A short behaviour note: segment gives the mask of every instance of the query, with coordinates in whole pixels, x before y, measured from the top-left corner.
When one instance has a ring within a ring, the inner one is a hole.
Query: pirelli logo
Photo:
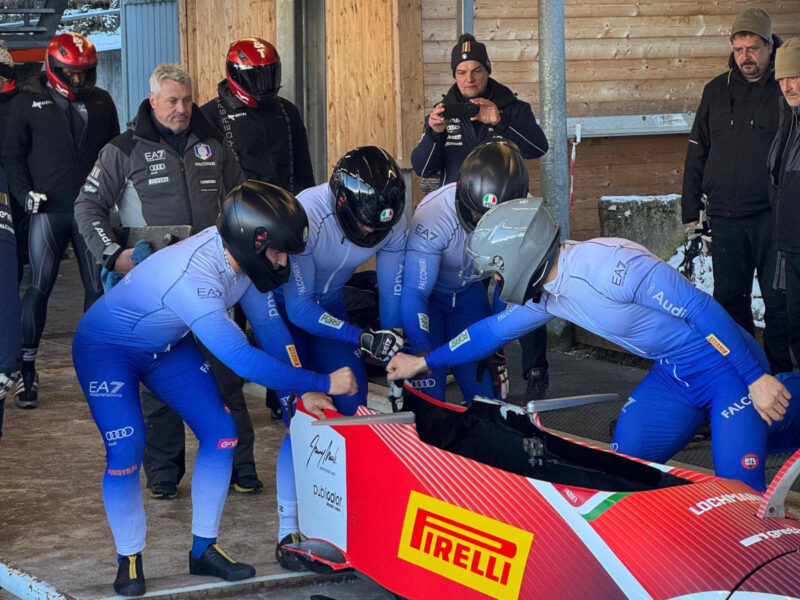
[[[284,346],[288,354],[291,364],[295,367],[301,367],[301,363],[296,347],[292,344]]]
[[[507,524],[419,493],[411,491],[404,521],[398,553],[399,558],[497,599],[510,600],[518,598],[532,540],[533,534]]]
[[[730,352],[729,348],[722,343],[714,334],[709,334],[706,338],[709,343],[721,354],[726,357]]]

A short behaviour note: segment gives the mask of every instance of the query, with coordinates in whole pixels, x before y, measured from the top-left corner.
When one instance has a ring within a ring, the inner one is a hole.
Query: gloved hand
[[[711,225],[705,210],[701,210],[699,216],[698,222],[693,225],[687,225],[686,229],[687,241],[691,242],[699,238],[702,244],[702,250],[705,255],[709,254],[712,240]]]
[[[388,398],[391,404],[392,410],[394,412],[398,412],[403,410],[403,381],[398,381],[387,379],[388,391]]]
[[[25,202],[25,209],[28,214],[34,214],[38,213],[41,203],[47,201],[47,197],[46,194],[40,193],[33,191],[29,191],[26,197]]]
[[[131,259],[134,264],[137,265],[148,257],[153,253],[152,248],[146,240],[141,239],[137,241],[131,254]],[[104,267],[101,271],[101,277],[104,293],[108,293],[118,282],[124,278],[124,274],[114,271],[110,271]]]
[[[404,340],[402,336],[394,330],[382,329],[384,330],[374,330],[369,328],[363,330],[359,337],[359,346],[362,351],[367,353],[371,357],[381,361],[387,361],[403,348]]]
[[[509,386],[509,380],[507,362],[502,348],[491,356],[481,360],[477,363],[476,380],[480,380],[486,370],[491,378],[494,396],[498,399],[506,400],[508,396]]]

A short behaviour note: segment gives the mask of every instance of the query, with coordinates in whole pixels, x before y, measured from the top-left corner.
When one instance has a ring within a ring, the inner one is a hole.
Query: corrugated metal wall
[[[180,62],[180,47],[177,0],[121,0],[122,38],[123,105],[118,107],[124,120],[128,120],[134,116],[139,105],[149,94],[149,77],[154,67],[161,63]]]

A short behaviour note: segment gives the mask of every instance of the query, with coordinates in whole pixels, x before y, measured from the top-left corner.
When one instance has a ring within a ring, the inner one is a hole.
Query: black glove
[[[477,362],[476,378],[479,382],[485,371],[488,371],[492,381],[493,391],[495,398],[503,400],[507,399],[509,388],[509,382],[507,362],[502,349],[490,356]]]
[[[370,328],[363,330],[359,337],[359,343],[360,349],[371,357],[381,361],[387,361],[403,348],[404,340],[402,336],[397,331],[385,329],[381,330],[374,330]]]

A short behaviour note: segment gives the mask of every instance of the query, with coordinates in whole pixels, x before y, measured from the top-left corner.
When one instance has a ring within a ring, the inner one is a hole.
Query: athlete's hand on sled
[[[303,404],[306,410],[313,415],[321,419],[326,418],[323,409],[335,411],[336,409],[330,397],[319,392],[308,392],[302,396]]]
[[[41,203],[46,202],[47,198],[46,194],[33,191],[29,191],[26,197],[25,202],[25,209],[28,214],[38,214]]]
[[[374,330],[370,328],[363,330],[359,337],[359,345],[362,352],[366,352],[371,357],[381,361],[386,361],[390,359],[398,352],[402,349],[404,341],[403,336],[394,330],[388,329]]]
[[[390,380],[410,379],[420,374],[426,373],[430,372],[424,357],[420,356],[415,356],[403,353],[397,353],[391,360],[386,367],[388,376]]]
[[[358,392],[358,388],[357,383],[354,375],[352,371],[349,367],[343,367],[331,373],[330,374],[330,386],[328,392],[329,395],[352,395]]]
[[[784,385],[774,377],[768,374],[764,374],[749,386],[749,390],[753,405],[760,416],[770,425],[775,421],[782,420],[788,406],[791,395]]]

